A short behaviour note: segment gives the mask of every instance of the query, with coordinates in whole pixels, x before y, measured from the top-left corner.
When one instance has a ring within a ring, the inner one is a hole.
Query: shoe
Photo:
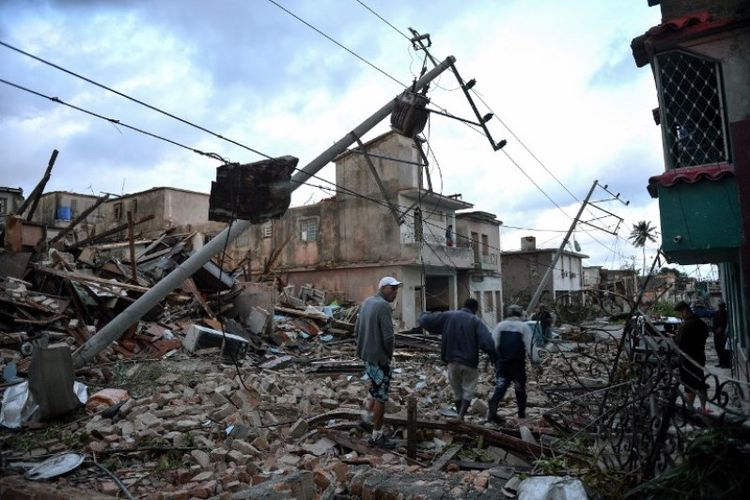
[[[372,432],[373,428],[373,427],[372,423],[367,421],[363,419],[360,419],[358,423],[358,427],[363,430],[367,432]]]
[[[490,400],[488,406],[488,413],[486,419],[486,423],[498,423],[497,408],[500,402],[494,402]]]
[[[462,400],[458,414],[458,415],[459,420],[464,420],[464,417],[470,405],[470,401],[466,400]]]
[[[391,441],[383,434],[377,440],[373,440],[371,436],[368,440],[368,445],[388,449],[393,449],[397,446]]]

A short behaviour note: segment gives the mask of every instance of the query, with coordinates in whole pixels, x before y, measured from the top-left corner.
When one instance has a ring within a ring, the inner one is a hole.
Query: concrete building
[[[153,219],[138,225],[137,231],[142,235],[151,236],[170,228],[176,228],[181,231],[197,231],[206,234],[213,234],[222,230],[226,224],[208,220],[209,200],[209,194],[169,187],[156,187],[143,191],[126,195],[107,201],[104,205],[104,215],[100,230],[107,230],[127,222],[127,213],[131,212],[133,219],[136,221],[150,215],[154,215]]]
[[[536,249],[536,237],[522,237],[520,250],[502,252],[503,288],[503,294],[507,303],[516,303],[525,307],[528,303],[542,279],[547,269],[551,266],[557,250],[552,248],[544,249]],[[564,250],[554,268],[553,272],[544,285],[540,301],[549,305],[560,300],[566,303],[582,301],[581,291],[583,287],[583,267],[582,260],[589,257],[581,253]]]
[[[665,171],[648,179],[648,192],[659,201],[663,253],[668,261],[684,265],[714,263],[718,265],[721,284],[728,311],[735,378],[750,382],[750,301],[748,295],[750,284],[750,157],[747,146],[750,142],[750,55],[750,14],[746,0],[662,0],[649,5],[660,4],[662,22],[631,41],[633,56],[637,67],[649,66],[654,77],[659,106],[654,112],[655,121],[661,128]]]
[[[413,140],[391,131],[364,144],[375,169],[370,169],[366,158],[361,151],[349,151],[336,158],[336,195],[313,205],[292,208],[280,219],[252,227],[237,240],[236,251],[248,248],[252,275],[277,276],[287,283],[298,286],[311,285],[317,288],[338,291],[351,300],[360,301],[376,292],[377,282],[383,276],[392,275],[404,283],[395,304],[394,317],[406,328],[414,327],[417,316],[424,310],[455,309],[467,296],[479,297],[486,323],[494,324],[501,313],[502,289],[500,285],[499,232],[500,222],[491,214],[481,212],[455,213],[473,208],[472,204],[461,200],[460,195],[446,196],[426,189],[419,152]],[[454,229],[450,247],[445,232],[450,224]]]
[[[44,225],[47,229],[47,237],[52,238],[61,230],[65,228],[81,213],[96,203],[98,196],[65,191],[53,191],[45,193],[40,197],[38,206],[32,219],[33,221]],[[78,225],[76,232],[81,235],[88,235],[93,234],[96,225],[104,223],[104,214],[105,210],[103,206],[100,206],[85,218],[87,219]]]
[[[23,190],[19,188],[4,187],[0,186],[0,227],[4,227],[5,223],[5,219],[7,215],[12,213],[20,207],[24,199],[23,194]]]

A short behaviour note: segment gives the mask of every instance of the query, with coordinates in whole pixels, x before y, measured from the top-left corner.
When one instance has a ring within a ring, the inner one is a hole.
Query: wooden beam
[[[128,223],[124,223],[104,232],[76,243],[67,247],[70,250],[79,248],[93,243],[107,237],[115,234],[124,230],[128,228]],[[137,225],[151,220],[155,217],[153,214],[145,217],[133,223]]]
[[[416,447],[417,443],[416,436],[417,427],[416,423],[417,421],[416,414],[417,410],[416,399],[414,395],[408,397],[407,406],[407,456],[412,459],[416,458]]]
[[[433,462],[429,469],[431,471],[440,472],[463,448],[463,443],[458,445],[450,446],[440,457]]]
[[[105,196],[98,198],[96,202],[91,206],[85,210],[79,215],[64,229],[49,241],[49,244],[52,245],[58,241],[59,241],[69,234],[77,225],[83,221],[95,210],[103,203],[109,199],[109,194],[105,195]]]

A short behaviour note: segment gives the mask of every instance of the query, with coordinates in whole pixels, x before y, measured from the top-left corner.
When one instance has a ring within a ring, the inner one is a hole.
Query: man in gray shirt
[[[385,447],[393,446],[383,434],[383,419],[390,386],[391,374],[390,362],[394,352],[394,333],[391,304],[396,298],[401,283],[392,277],[385,277],[380,280],[378,287],[378,293],[368,298],[363,302],[355,324],[355,330],[357,345],[357,356],[365,362],[365,372],[370,380],[369,398],[366,404],[368,413],[363,422],[366,425],[372,422],[372,434],[369,444]]]

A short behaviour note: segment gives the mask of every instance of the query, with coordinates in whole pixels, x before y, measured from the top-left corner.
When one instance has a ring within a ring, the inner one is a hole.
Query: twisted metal
[[[560,444],[582,443],[597,451],[597,461],[607,467],[626,473],[634,484],[653,478],[680,463],[687,444],[695,431],[729,422],[742,422],[749,416],[740,409],[741,390],[748,390],[741,382],[704,371],[704,382],[708,388],[706,398],[715,411],[714,416],[702,414],[688,404],[688,397],[680,381],[679,369],[682,364],[695,362],[680,351],[670,336],[650,328],[642,316],[632,315],[620,336],[603,329],[584,328],[575,337],[577,341],[564,343],[565,348],[553,343],[543,358],[545,380],[541,383],[545,393],[555,406],[544,414],[545,418],[564,435]]]

